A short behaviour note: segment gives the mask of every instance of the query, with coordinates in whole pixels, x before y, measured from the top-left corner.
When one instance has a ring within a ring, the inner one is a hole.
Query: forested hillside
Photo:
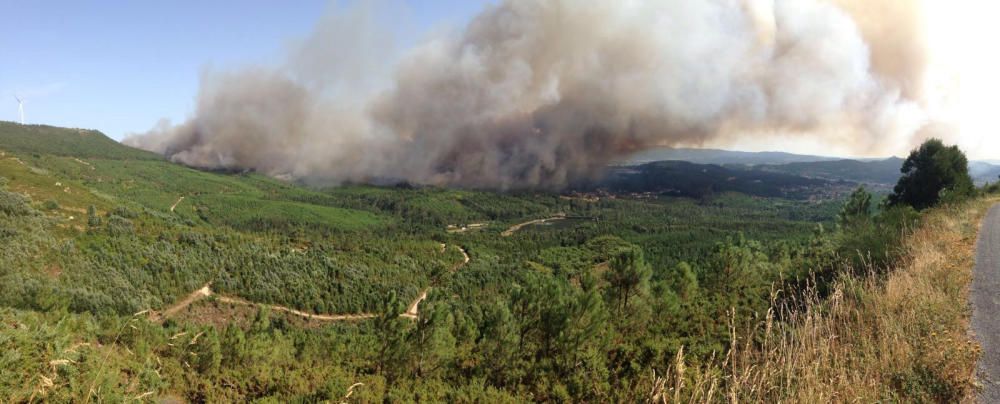
[[[894,158],[871,160],[858,160],[846,159],[827,161],[796,162],[784,164],[757,165],[752,168],[756,170],[822,179],[848,181],[873,185],[894,185],[902,175],[900,170],[903,160],[899,158]],[[987,183],[996,183],[1000,174],[1000,166],[984,162],[970,162],[969,167],[969,173],[975,183],[981,186]]]
[[[587,193],[518,192],[506,193],[405,186],[377,187],[359,185],[319,189],[286,183],[251,173],[215,173],[192,170],[120,145],[93,131],[3,124],[0,129],[0,335],[0,393],[10,401],[107,401],[177,399],[196,402],[321,400],[491,402],[553,401],[632,402],[645,399],[682,350],[689,364],[712,363],[729,351],[732,325],[762,318],[775,299],[794,298],[805,284],[823,289],[864,246],[883,246],[858,259],[878,266],[893,260],[900,227],[915,220],[911,210],[891,209],[861,223],[839,214],[844,200],[819,191],[811,200],[783,192],[761,194],[752,184],[772,177],[727,181],[742,185],[692,196],[643,187]],[[659,177],[689,183],[700,178],[682,169]],[[810,189],[822,190],[826,182],[781,175]]]
[[[846,159],[830,161],[806,162],[797,162],[785,164],[769,165],[763,165],[755,168],[764,171],[805,176],[815,178],[845,180],[860,183],[889,185],[895,184],[901,175],[900,168],[904,160],[894,157],[889,159],[879,160],[870,160],[866,161]]]
[[[747,195],[796,199],[807,199],[831,192],[839,188],[848,192],[854,185],[837,179],[827,180],[758,169],[733,168],[710,164],[698,164],[682,161],[660,161],[632,167],[616,167],[609,170],[605,178],[593,184],[579,186],[586,189],[605,189],[615,192],[638,193],[650,192],[663,195],[701,198],[729,192],[739,192]]]

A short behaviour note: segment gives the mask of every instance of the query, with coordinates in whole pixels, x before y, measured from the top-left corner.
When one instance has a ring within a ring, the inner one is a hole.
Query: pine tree
[[[870,218],[872,195],[866,191],[863,185],[857,188],[850,196],[845,204],[837,216],[837,223],[842,227],[847,227],[862,220],[866,220]]]
[[[95,205],[90,205],[87,210],[88,226],[92,228],[99,227],[102,221],[100,217],[97,212]]]
[[[390,370],[399,368],[395,365],[400,363],[405,353],[405,325],[399,316],[405,311],[403,305],[398,299],[394,291],[390,293],[383,303],[380,316],[375,319],[375,328],[380,344],[376,359],[376,371],[386,374],[388,379],[395,379],[395,372]]]
[[[428,299],[421,303],[421,309],[415,327],[409,337],[415,352],[415,360],[414,369],[417,376],[424,377],[435,371],[444,363],[448,361],[454,356],[456,340],[452,332],[453,318],[447,306],[439,303],[433,303]]]
[[[224,362],[228,368],[233,368],[243,364],[246,352],[246,337],[244,331],[233,323],[230,323],[225,330],[222,338],[223,342],[222,347],[223,358]]]
[[[195,346],[197,369],[202,375],[215,375],[219,370],[222,359],[222,350],[219,338],[214,328],[209,327],[204,329],[197,341],[191,341]]]
[[[652,274],[651,268],[645,261],[641,250],[636,247],[619,249],[612,257],[609,266],[609,270],[604,276],[610,285],[618,305],[619,312],[626,310],[631,297],[645,289]]]

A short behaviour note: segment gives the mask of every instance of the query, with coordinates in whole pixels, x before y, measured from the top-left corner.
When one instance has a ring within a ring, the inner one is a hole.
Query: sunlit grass
[[[977,200],[963,205],[940,208],[926,216],[922,225],[906,239],[906,260],[887,275],[847,276],[837,281],[829,298],[807,297],[804,311],[777,307],[754,326],[733,325],[732,332],[735,343],[727,356],[707,365],[687,364],[682,353],[678,355],[668,374],[657,376],[652,383],[651,398],[657,402],[928,402],[955,402],[972,400],[975,385],[974,368],[980,351],[970,335],[970,310],[967,304],[978,224],[994,200]],[[777,313],[786,320],[775,321]]]

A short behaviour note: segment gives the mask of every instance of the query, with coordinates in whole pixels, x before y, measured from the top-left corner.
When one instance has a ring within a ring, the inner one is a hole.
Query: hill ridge
[[[0,121],[0,149],[12,152],[32,154],[47,154],[57,156],[85,158],[98,158],[124,160],[166,160],[161,156],[154,153],[130,147],[114,140],[98,130],[71,128],[64,128],[46,125],[21,125],[16,123]]]

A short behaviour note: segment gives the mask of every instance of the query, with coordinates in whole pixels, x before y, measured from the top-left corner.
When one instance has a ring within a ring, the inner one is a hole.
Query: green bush
[[[29,215],[33,210],[30,205],[30,199],[20,194],[6,191],[0,191],[0,211],[9,215]]]
[[[106,214],[109,218],[112,216],[117,216],[121,218],[134,219],[138,218],[138,214],[134,211],[126,207],[122,206],[118,206],[111,211]]]
[[[920,216],[914,208],[909,206],[887,206],[876,215],[872,220],[856,221],[845,227],[840,234],[838,253],[851,263],[851,267],[858,271],[877,270],[884,270],[896,262],[903,252],[900,245],[902,240],[918,223]]]
[[[102,222],[100,216],[98,216],[96,208],[94,205],[90,205],[87,210],[87,214],[88,226],[92,228],[95,228],[100,226]]]
[[[996,182],[990,183],[986,183],[982,188],[981,191],[986,194],[995,194],[1000,193],[1000,181]]]
[[[850,226],[860,221],[866,221],[870,220],[872,207],[872,195],[861,185],[849,196],[837,218],[839,226],[844,227]]]
[[[115,215],[111,215],[108,220],[107,230],[109,235],[116,236],[121,236],[134,234],[134,226],[130,220],[120,216]]]

